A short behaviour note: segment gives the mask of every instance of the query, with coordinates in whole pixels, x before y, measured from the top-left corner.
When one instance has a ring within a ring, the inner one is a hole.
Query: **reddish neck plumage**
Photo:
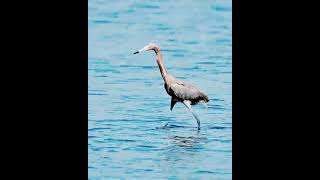
[[[162,56],[162,55],[159,48],[154,48],[153,50],[155,51],[156,55],[157,65],[158,63],[159,69],[163,79],[165,80],[165,76],[167,75],[167,71],[163,63]]]

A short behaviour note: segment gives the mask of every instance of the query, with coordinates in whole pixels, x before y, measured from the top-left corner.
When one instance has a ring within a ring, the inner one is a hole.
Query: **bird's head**
[[[160,51],[160,47],[154,43],[149,43],[148,45],[141,49],[133,53],[134,54],[135,54],[145,51],[154,50],[156,53]]]

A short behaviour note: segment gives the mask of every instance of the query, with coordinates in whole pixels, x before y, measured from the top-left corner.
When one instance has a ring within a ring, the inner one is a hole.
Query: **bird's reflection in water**
[[[187,168],[193,169],[197,167],[201,161],[201,151],[205,148],[202,146],[206,143],[207,139],[198,132],[194,132],[195,134],[194,136],[186,135],[187,136],[181,135],[174,135],[168,137],[167,145],[164,149],[164,151],[160,153],[161,161],[160,165],[162,170],[164,173],[174,175]]]
[[[181,136],[174,136],[169,138],[172,140],[172,144],[176,146],[183,147],[197,147],[201,141],[201,140],[204,140],[199,137],[189,136],[185,137]]]
[[[175,134],[167,136],[167,142],[162,152],[160,152],[160,158],[159,167],[162,173],[171,176],[175,177],[179,179],[185,179],[188,173],[186,170],[193,170],[198,168],[202,161],[201,152],[205,148],[202,146],[206,143],[207,139],[202,135],[192,129],[191,131],[185,132],[171,132]]]
[[[189,131],[187,132],[188,136],[181,135],[181,136],[176,135],[170,136],[168,136],[169,143],[167,147],[167,149],[175,148],[176,146],[181,147],[193,147],[196,149],[200,148],[201,146],[206,140],[205,135],[204,137],[201,133],[200,135],[200,130],[195,130],[194,132],[194,127],[191,127],[179,125],[175,125],[167,123],[163,126],[155,129],[171,129],[182,128],[184,129],[189,128]],[[173,131],[174,134],[179,133],[178,129],[177,131]],[[190,137],[190,133],[192,133],[195,135],[191,136]],[[190,130],[191,128],[191,132]]]

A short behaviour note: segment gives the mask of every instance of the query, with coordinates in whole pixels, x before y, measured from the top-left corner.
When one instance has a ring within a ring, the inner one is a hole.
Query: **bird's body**
[[[191,112],[196,119],[198,124],[198,129],[200,129],[200,121],[196,115],[192,112],[191,105],[195,105],[199,103],[205,103],[209,102],[208,96],[198,89],[198,88],[191,84],[175,78],[173,75],[169,74],[165,67],[163,63],[162,55],[160,51],[160,47],[155,44],[151,43],[150,44],[146,46],[142,49],[134,53],[135,54],[144,51],[154,50],[155,54],[156,52],[156,57],[157,63],[159,67],[160,72],[164,81],[164,87],[167,93],[167,94],[171,96],[171,103],[170,110],[172,111],[173,108],[176,103],[179,102],[183,103]]]
[[[197,88],[193,85],[191,84],[175,78],[175,77],[169,74],[168,73],[165,77],[164,84],[165,89],[167,93],[171,96],[174,103],[171,104],[171,111],[176,102],[190,101],[190,105],[195,105],[199,103],[207,103],[209,100],[207,96]]]

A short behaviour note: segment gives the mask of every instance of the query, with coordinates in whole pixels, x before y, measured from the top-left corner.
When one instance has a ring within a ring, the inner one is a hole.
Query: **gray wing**
[[[209,101],[207,96],[197,88],[193,85],[180,80],[177,80],[171,84],[170,87],[170,88],[178,98],[185,100],[189,100],[194,103],[199,102],[197,101],[203,100],[206,102],[208,102]]]

